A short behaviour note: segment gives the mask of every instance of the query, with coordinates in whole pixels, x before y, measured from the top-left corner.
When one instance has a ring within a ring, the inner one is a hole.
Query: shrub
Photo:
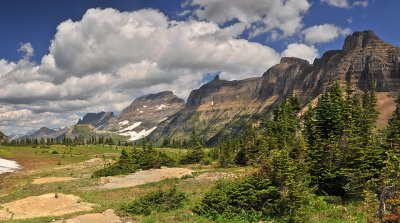
[[[174,187],[170,190],[166,191],[160,191],[152,192],[146,195],[135,200],[131,203],[126,204],[121,207],[121,210],[130,214],[139,215],[149,215],[153,212],[164,212],[176,209],[182,207],[186,199],[186,195],[184,193],[176,191],[176,187]]]
[[[93,173],[92,177],[99,177],[120,175],[124,175],[135,172],[141,169],[146,170],[154,168],[159,168],[162,166],[175,166],[175,160],[163,152],[158,152],[152,148],[148,148],[138,149],[134,148],[129,154],[126,150],[122,150],[121,154],[118,161],[116,163],[106,166],[102,169],[98,170]]]
[[[272,183],[267,179],[263,179],[254,176],[244,179],[231,182],[222,182],[218,184],[205,195],[201,203],[194,208],[195,213],[206,216],[212,219],[224,218],[231,219],[236,218],[245,212],[257,215],[258,212],[272,214],[276,211],[277,207],[274,201],[279,198],[279,189],[272,185]]]

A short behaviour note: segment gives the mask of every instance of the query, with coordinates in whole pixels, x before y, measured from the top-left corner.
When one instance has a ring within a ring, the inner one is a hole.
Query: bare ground
[[[125,176],[107,177],[101,178],[101,186],[98,188],[105,189],[110,189],[121,188],[132,187],[149,183],[158,182],[166,179],[173,178],[180,178],[186,175],[190,175],[192,172],[192,170],[184,168],[162,168],[160,169],[153,169],[149,170],[141,171]]]
[[[44,177],[42,178],[38,178],[33,180],[32,184],[42,184],[58,182],[62,182],[76,180],[80,178],[66,177]]]
[[[110,210],[107,210],[102,213],[88,214],[75,217],[70,219],[57,221],[54,223],[121,223],[121,219],[116,215],[112,209],[108,209]]]
[[[76,196],[72,195],[58,194],[58,198],[55,197],[55,193],[51,193],[38,196],[33,196],[0,205],[3,208],[0,212],[0,219],[9,219],[11,214],[13,219],[23,219],[40,217],[51,216],[61,216],[67,214],[83,211],[90,211],[97,205],[89,203],[81,202],[80,198]]]

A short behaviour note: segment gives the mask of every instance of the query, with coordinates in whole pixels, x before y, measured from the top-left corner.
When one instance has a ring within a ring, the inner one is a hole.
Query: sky
[[[113,111],[117,114],[132,102],[136,97],[165,90],[171,90],[185,100],[190,92],[210,80],[214,74],[219,73],[222,79],[232,80],[260,76],[270,67],[278,63],[282,56],[292,56],[306,59],[311,63],[329,49],[341,49],[345,37],[356,31],[372,30],[383,40],[396,46],[400,45],[399,33],[393,21],[400,21],[400,1],[396,0],[189,0],[182,1],[171,0],[0,0],[0,130],[8,134],[14,133],[19,134],[44,126],[54,128],[72,125],[87,112]]]

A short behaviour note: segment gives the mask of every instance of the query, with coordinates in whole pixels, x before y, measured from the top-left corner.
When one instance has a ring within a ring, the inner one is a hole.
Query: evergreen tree
[[[181,161],[182,164],[187,164],[198,163],[203,159],[205,155],[204,153],[202,144],[200,138],[197,134],[195,129],[193,128],[191,136],[191,144],[192,148],[190,149],[189,149],[188,153]]]
[[[395,215],[400,216],[400,93],[396,100],[396,109],[392,117],[389,122],[387,139],[388,145],[386,152],[386,157],[385,165],[382,176],[383,180],[380,193],[381,193],[381,197],[380,202],[385,204],[387,208],[387,212]],[[386,213],[382,213],[383,216]]]

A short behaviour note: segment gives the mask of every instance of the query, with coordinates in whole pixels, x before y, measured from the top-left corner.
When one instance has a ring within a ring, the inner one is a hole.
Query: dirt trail
[[[186,175],[190,175],[192,172],[192,170],[184,168],[163,168],[159,169],[153,169],[149,170],[141,171],[125,176],[109,177],[105,177],[100,180],[102,185],[98,188],[107,189],[124,188],[128,187],[132,187],[149,183],[158,182],[166,179],[173,178],[180,178]]]
[[[121,219],[116,215],[112,209],[109,209],[102,213],[88,214],[75,217],[70,219],[57,221],[54,223],[121,223]]]
[[[36,184],[42,184],[58,182],[62,182],[76,180],[80,178],[66,177],[42,177],[44,178],[40,178],[34,179],[35,180],[31,183]]]
[[[83,211],[90,211],[97,205],[89,203],[81,202],[79,197],[73,195],[57,194],[58,198],[55,197],[55,193],[51,193],[38,196],[33,196],[0,205],[3,209],[0,212],[0,219],[9,219],[12,213],[12,219],[23,219],[40,217],[49,216],[61,216],[67,214]]]

